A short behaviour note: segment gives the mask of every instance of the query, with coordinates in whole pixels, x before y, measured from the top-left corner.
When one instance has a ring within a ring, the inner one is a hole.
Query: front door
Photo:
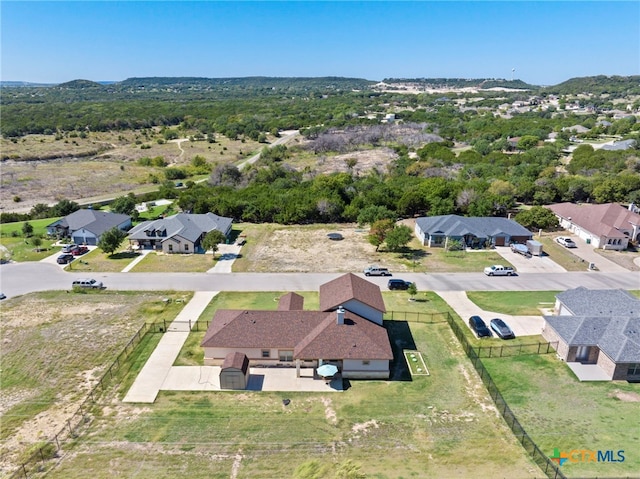
[[[588,361],[589,357],[589,349],[591,349],[587,346],[580,346],[577,348],[576,357],[576,361],[579,362],[584,363]]]

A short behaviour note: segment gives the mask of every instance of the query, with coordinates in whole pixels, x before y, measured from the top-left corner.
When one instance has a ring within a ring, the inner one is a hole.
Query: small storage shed
[[[246,389],[249,378],[249,359],[244,353],[236,352],[230,352],[225,358],[220,370],[220,389],[242,390]]]
[[[526,244],[529,251],[532,255],[542,256],[543,254],[543,244],[535,240],[527,240]]]

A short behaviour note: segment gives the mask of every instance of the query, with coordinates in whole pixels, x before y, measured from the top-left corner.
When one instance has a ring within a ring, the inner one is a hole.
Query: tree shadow
[[[136,252],[135,252],[123,251],[125,252],[121,252],[115,253],[109,256],[109,259],[131,259],[140,256],[140,253]]]
[[[395,381],[412,381],[412,376],[404,354],[404,350],[417,350],[416,344],[412,335],[411,330],[407,321],[385,320],[383,324],[387,330],[393,354],[393,359],[390,365],[390,380]]]

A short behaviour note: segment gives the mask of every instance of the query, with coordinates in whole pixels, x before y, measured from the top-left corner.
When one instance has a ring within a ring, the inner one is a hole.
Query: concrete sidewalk
[[[152,250],[139,250],[139,256],[138,256],[127,265],[121,272],[128,272],[136,265],[146,257],[146,255],[152,252]]]
[[[541,334],[544,322],[542,315],[538,316],[515,316],[483,310],[470,300],[464,291],[453,291],[439,292],[435,292],[448,303],[456,312],[461,317],[465,324],[468,324],[469,317],[475,315],[481,316],[489,327],[489,321],[494,318],[499,318],[504,320],[511,328],[517,337],[529,335],[537,335]]]
[[[189,334],[188,326],[189,322],[194,323],[212,299],[219,292],[195,292],[191,301],[182,309],[161,339],[124,398],[122,402],[147,403],[153,403],[172,367]]]

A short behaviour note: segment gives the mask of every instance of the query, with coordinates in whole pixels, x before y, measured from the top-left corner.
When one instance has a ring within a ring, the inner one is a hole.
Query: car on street
[[[59,256],[58,256],[57,260],[56,260],[58,264],[67,264],[73,261],[75,257],[71,254],[67,253]]]
[[[475,315],[470,317],[468,321],[469,325],[479,338],[486,337],[491,337],[492,333],[487,326],[480,316]]]
[[[563,236],[556,238],[556,242],[557,242],[561,245],[567,248],[576,248],[577,246],[576,244],[571,238],[567,237],[561,237]]]
[[[407,281],[400,279],[390,279],[387,284],[389,290],[406,290],[411,286],[412,282]]]
[[[98,281],[94,279],[90,279],[80,279],[72,281],[72,287],[98,289],[103,289],[103,283]]]
[[[484,268],[484,273],[489,276],[512,276],[516,274],[515,270],[512,267],[500,265],[493,265]]]
[[[85,254],[89,251],[89,248],[85,246],[79,246],[70,253],[75,256],[79,256]]]
[[[387,268],[385,268],[377,266],[370,266],[366,268],[365,268],[363,272],[366,276],[390,276],[392,275]]]
[[[492,330],[496,333],[496,335],[502,339],[515,339],[515,334],[511,329],[503,320],[498,318],[495,318],[490,321],[490,326]]]

